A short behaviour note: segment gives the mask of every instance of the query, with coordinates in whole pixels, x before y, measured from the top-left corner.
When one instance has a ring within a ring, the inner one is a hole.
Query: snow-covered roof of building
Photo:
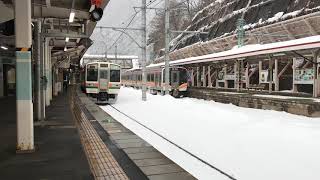
[[[232,59],[236,59],[248,57],[253,56],[268,54],[272,54],[284,52],[301,50],[308,49],[320,48],[320,35],[314,36],[293,40],[281,42],[266,44],[262,44],[264,45],[259,44],[247,45],[239,48],[235,46],[233,49],[226,51],[210,54],[202,56],[193,57],[172,61],[171,60],[170,65],[181,65],[197,63],[206,62],[225,60]],[[164,66],[163,61],[162,63],[154,64],[149,65],[148,68],[160,66]]]

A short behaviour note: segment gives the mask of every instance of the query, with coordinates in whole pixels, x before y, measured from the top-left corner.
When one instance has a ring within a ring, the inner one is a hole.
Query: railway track
[[[196,159],[202,163],[218,172],[224,176],[232,180],[237,180],[235,177],[225,171],[221,169],[201,158],[184,148],[180,146],[174,142],[167,138],[162,135],[154,130],[145,125],[134,118],[128,115],[112,105],[113,104],[106,104],[111,107],[115,110],[121,114],[125,116],[136,123],[154,134],[158,136],[162,139],[179,149],[186,153],[190,156]]]

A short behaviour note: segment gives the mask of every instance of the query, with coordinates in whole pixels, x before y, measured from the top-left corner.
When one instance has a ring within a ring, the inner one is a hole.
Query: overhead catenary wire
[[[141,126],[155,134],[166,141],[183,151],[189,155],[203,163],[211,168],[215,170],[221,174],[232,180],[237,180],[237,179],[233,177],[233,176],[222,170],[213,165],[197,156],[184,148],[180,146],[174,142],[165,137],[159,133],[143,124],[134,118],[126,114],[110,104],[108,105],[115,110],[128,118]]]
[[[132,23],[137,15],[137,14],[141,12],[141,9],[140,9],[133,14],[133,15],[128,18],[129,22],[125,27],[126,28],[128,28]],[[108,49],[109,50],[116,44],[117,44],[120,39],[123,35],[124,33],[122,32],[116,39]],[[147,4],[147,7],[151,5],[155,2],[159,0],[153,0]],[[126,29],[123,30],[126,31]]]

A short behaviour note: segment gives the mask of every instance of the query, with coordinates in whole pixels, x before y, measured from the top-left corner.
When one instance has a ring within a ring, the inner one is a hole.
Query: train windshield
[[[98,79],[98,70],[94,68],[88,68],[87,71],[87,81],[97,81]]]
[[[120,70],[110,70],[110,81],[113,82],[120,82]]]
[[[108,70],[102,69],[100,71],[100,79],[108,79]]]

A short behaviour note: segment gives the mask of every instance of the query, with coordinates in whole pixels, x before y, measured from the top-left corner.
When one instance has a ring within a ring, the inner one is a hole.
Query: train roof
[[[316,35],[318,36],[313,36],[305,38],[297,39],[288,41],[272,43],[268,44],[257,44],[247,45],[240,48],[236,47],[230,50],[206,55],[193,57],[172,61],[170,61],[170,65],[182,65],[198,63],[217,61],[227,60],[234,59],[239,59],[254,56],[269,54],[274,54],[292,51],[304,50],[311,49],[320,48],[320,35]],[[164,62],[160,63],[152,64],[147,67],[155,67],[164,66]]]

